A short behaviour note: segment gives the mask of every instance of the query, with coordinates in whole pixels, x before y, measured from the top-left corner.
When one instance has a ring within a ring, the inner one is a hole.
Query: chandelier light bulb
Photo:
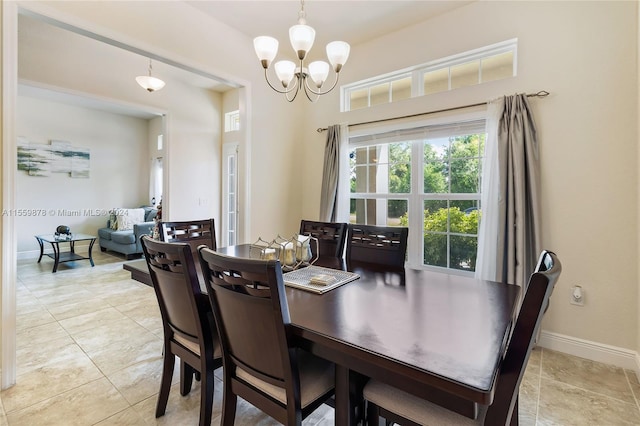
[[[259,36],[254,39],[254,48],[257,55],[264,69],[267,69],[277,54],[279,44],[278,40],[272,37],[266,36]]]
[[[309,75],[316,85],[318,89],[322,87],[323,84],[326,80],[328,76],[329,72],[329,63],[322,61],[315,61],[310,63],[308,67]]]
[[[296,64],[291,61],[279,61],[275,63],[275,71],[278,78],[282,84],[284,88],[288,87],[295,74]]]
[[[330,43],[326,45],[326,50],[329,61],[333,67],[334,71],[338,73],[346,62],[349,56],[350,50],[350,46],[348,43],[341,41],[335,41]]]
[[[303,60],[312,47],[315,39],[315,30],[310,26],[303,24],[299,24],[292,26],[289,30],[290,42],[299,59]]]

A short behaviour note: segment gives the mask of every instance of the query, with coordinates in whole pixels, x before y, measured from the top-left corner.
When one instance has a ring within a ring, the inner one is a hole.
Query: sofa
[[[145,206],[135,209],[116,209],[112,210],[106,227],[98,229],[98,234],[100,249],[104,252],[108,250],[124,254],[127,260],[143,254],[141,239],[142,235],[152,235],[157,211],[154,207]]]

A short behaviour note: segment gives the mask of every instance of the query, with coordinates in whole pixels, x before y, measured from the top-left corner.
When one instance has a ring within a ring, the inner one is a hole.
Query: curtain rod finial
[[[327,130],[327,128],[317,128],[316,132],[317,131],[319,133],[321,133]]]

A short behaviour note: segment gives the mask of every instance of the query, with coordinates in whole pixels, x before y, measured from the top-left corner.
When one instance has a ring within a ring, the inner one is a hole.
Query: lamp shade
[[[329,70],[329,64],[323,61],[314,61],[309,64],[308,68],[309,74],[311,78],[314,82],[318,88],[322,88],[321,87],[326,80],[328,76]]]
[[[329,61],[333,67],[334,71],[339,72],[348,59],[350,51],[350,46],[348,43],[341,41],[335,41],[330,43],[326,45],[326,50]]]
[[[294,51],[298,54],[298,59],[302,60],[313,45],[315,38],[315,30],[310,26],[303,24],[292,25],[289,30],[290,41]]]
[[[259,36],[254,39],[254,47],[256,54],[261,62],[264,69],[268,68],[270,64],[273,60],[277,54],[279,43],[275,38],[267,36]]]
[[[136,77],[136,82],[142,87],[148,91],[151,92],[162,89],[165,85],[164,81],[158,78],[148,75],[144,76],[140,76]]]
[[[282,82],[283,87],[287,88],[293,78],[295,72],[296,66],[295,62],[289,61],[279,61],[275,63],[275,71],[278,78]]]

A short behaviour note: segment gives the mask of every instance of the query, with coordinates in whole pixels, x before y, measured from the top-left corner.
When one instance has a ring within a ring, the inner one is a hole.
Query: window
[[[225,132],[236,131],[240,130],[240,118],[239,109],[231,112],[225,113]]]
[[[348,111],[397,101],[470,86],[496,80],[508,78],[517,75],[517,38],[433,61],[407,69],[401,70],[348,85],[342,86],[342,100],[341,111]]]
[[[480,186],[484,146],[486,137],[484,119],[465,122],[398,130],[382,134],[355,136],[350,138],[350,222],[386,226],[408,226],[410,230],[408,259],[411,264],[429,267],[438,267],[471,272],[475,270],[477,247],[478,226],[481,214],[480,203]],[[412,232],[418,229],[422,232]]]

